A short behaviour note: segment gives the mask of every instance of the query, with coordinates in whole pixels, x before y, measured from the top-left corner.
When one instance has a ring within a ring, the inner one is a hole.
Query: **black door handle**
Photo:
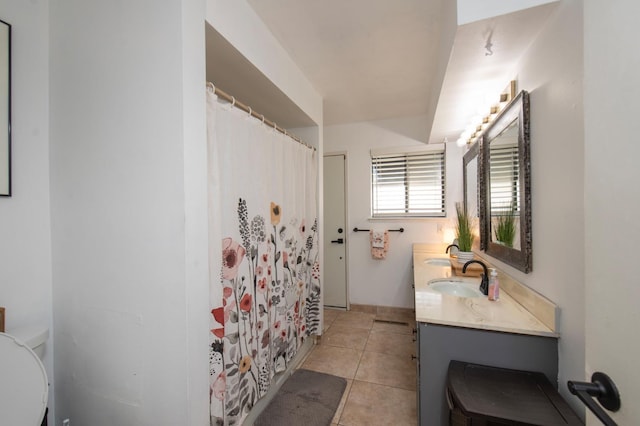
[[[614,412],[619,410],[621,405],[620,396],[616,386],[609,376],[600,372],[594,372],[591,378],[591,382],[586,382],[568,381],[567,385],[570,392],[578,397],[598,418],[605,426],[617,426],[617,423],[610,417],[604,411],[591,397],[596,397],[599,403],[608,410]]]
[[[331,243],[343,244],[344,243],[344,239],[343,238],[339,238],[336,240],[331,240]]]

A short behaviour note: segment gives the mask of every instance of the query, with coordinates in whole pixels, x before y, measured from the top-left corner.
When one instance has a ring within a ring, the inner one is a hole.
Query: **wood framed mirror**
[[[11,92],[11,25],[1,20],[0,21],[0,196],[11,196]]]
[[[508,264],[526,273],[532,270],[531,196],[530,133],[530,108],[528,91],[521,91],[503,110],[481,136],[481,171],[483,178],[481,193],[481,232],[482,246],[487,254]]]

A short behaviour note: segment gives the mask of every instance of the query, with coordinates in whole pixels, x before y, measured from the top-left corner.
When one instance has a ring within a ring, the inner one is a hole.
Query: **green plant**
[[[504,209],[503,213],[499,214],[495,219],[495,230],[496,240],[508,247],[513,247],[513,243],[516,231],[516,222],[515,207],[513,203],[511,203],[508,208]]]
[[[460,251],[467,252],[471,251],[472,245],[474,240],[474,236],[472,232],[472,218],[467,213],[466,208],[463,207],[461,203],[456,203],[457,222],[456,227],[456,236],[458,240],[458,246]]]

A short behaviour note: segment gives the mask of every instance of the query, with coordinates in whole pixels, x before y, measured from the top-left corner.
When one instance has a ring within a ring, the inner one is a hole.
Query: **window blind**
[[[491,212],[492,216],[506,215],[511,214],[519,214],[520,208],[520,193],[519,178],[520,172],[519,168],[518,145],[508,145],[490,146],[490,152]]]
[[[371,155],[372,187],[372,217],[404,216],[425,217],[435,216],[440,217],[445,216],[445,153],[444,149],[435,151],[378,155]]]

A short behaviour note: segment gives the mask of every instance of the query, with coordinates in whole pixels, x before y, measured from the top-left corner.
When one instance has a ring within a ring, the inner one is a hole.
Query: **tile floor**
[[[390,318],[386,314],[384,320],[408,322],[408,325],[375,321],[377,315],[369,313],[324,309],[325,326],[323,336],[300,367],[347,378],[347,386],[339,407],[331,425],[351,426],[372,425],[417,425],[416,397],[416,365],[411,356],[416,354],[412,331],[416,324],[406,317]]]

